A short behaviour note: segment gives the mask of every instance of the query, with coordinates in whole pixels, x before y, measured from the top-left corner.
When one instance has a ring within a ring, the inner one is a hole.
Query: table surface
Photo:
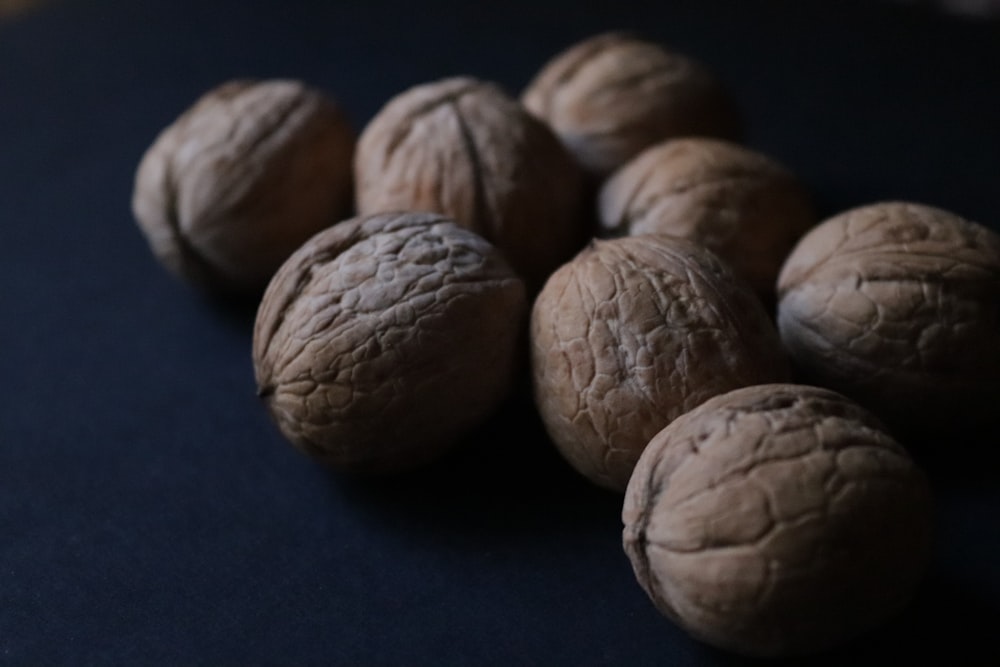
[[[128,209],[135,167],[155,135],[206,90],[232,77],[304,79],[337,97],[359,128],[394,94],[412,85],[454,74],[474,74],[519,92],[546,59],[581,38],[610,29],[631,29],[705,61],[728,83],[747,118],[747,143],[790,166],[813,191],[823,215],[884,199],[909,199],[939,206],[999,229],[1000,202],[1000,23],[953,18],[908,6],[870,2],[648,2],[621,0],[598,9],[571,2],[294,2],[287,0],[80,0],[47,3],[0,21],[0,375],[7,383],[0,406],[0,664],[703,665],[755,664],[696,643],[658,614],[637,584],[620,545],[620,497],[593,488],[569,470],[547,442],[524,397],[516,397],[451,455],[413,476],[363,483],[328,473],[291,448],[276,431],[255,396],[250,357],[252,309],[213,303],[172,278],[154,261]],[[995,442],[975,437],[940,444],[925,464],[937,499],[937,538],[932,567],[911,608],[876,633],[805,664],[897,665],[928,657],[942,664],[999,664],[994,632],[1000,617],[1000,473]]]

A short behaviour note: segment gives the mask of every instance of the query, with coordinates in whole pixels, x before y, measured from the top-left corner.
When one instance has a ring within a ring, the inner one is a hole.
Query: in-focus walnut
[[[156,257],[175,274],[211,292],[259,294],[282,262],[313,234],[350,214],[352,205],[351,162],[356,136],[339,107],[324,94],[295,80],[231,81],[207,93],[159,135],[142,159],[136,177],[132,203],[134,214]]]
[[[253,354],[259,392],[284,435],[299,448],[336,469],[371,473],[390,472],[422,464],[443,452],[496,408],[509,391],[517,365],[517,352],[528,311],[524,285],[495,248],[479,236],[436,214],[404,213],[360,217],[341,222],[311,238],[283,264],[268,287],[258,312],[254,333]]]
[[[552,275],[535,302],[531,322],[531,348],[535,401],[550,437],[570,464],[595,484],[623,492],[637,459],[650,439],[669,422],[710,397],[741,386],[787,380],[788,371],[776,330],[756,296],[726,265],[707,249],[684,239],[650,235],[595,242]]]
[[[361,135],[355,160],[357,210],[362,214],[399,210],[426,210],[445,214],[494,243],[534,291],[556,267],[571,257],[585,243],[587,231],[582,221],[582,174],[548,127],[534,118],[497,86],[470,78],[456,77],[414,87],[393,98],[370,122]]]
[[[547,122],[588,172],[599,179],[620,167],[646,148],[669,138],[688,136],[712,136],[735,140],[741,133],[741,121],[734,103],[717,78],[705,65],[691,58],[669,51],[658,44],[621,33],[606,33],[584,40],[553,58],[527,87],[521,98],[527,109]]]
[[[646,150],[613,175],[601,189],[599,204],[600,222],[605,231],[617,235],[664,233],[687,238],[706,246],[728,262],[769,305],[773,306],[776,280],[783,263],[798,239],[816,222],[809,195],[790,171],[769,157],[731,143],[712,139],[690,138],[669,140]]]
[[[783,341],[805,381],[835,389],[861,402],[893,427],[912,434],[941,432],[962,422],[994,420],[993,412],[1000,397],[1000,236],[986,228],[939,209],[911,203],[891,202],[856,208],[827,220],[802,238],[785,263],[779,279],[778,323]]]
[[[623,543],[638,580],[659,610],[694,636],[712,645],[743,654],[774,657],[810,653],[832,648],[879,626],[906,605],[921,581],[929,559],[932,509],[928,483],[909,457],[868,411],[833,391],[798,385],[764,385],[739,389],[714,398],[677,419],[653,438],[641,457],[628,486],[623,507]]]

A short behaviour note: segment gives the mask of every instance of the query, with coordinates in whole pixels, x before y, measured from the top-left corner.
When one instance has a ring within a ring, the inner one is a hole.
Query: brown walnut
[[[827,220],[802,238],[785,263],[779,279],[778,322],[783,342],[806,381],[835,389],[860,402],[893,426],[915,433],[945,430],[964,420],[986,421],[1000,396],[1000,236],[986,228],[934,207],[902,202],[887,202],[853,209]]]
[[[710,251],[689,241],[666,236],[638,236],[595,242],[554,273],[534,303],[531,322],[531,352],[536,404],[548,432],[558,449],[573,467],[597,485],[623,492],[635,463],[650,438],[672,420],[712,396],[745,385],[787,380],[787,367],[774,326],[756,296]]]
[[[522,100],[527,109],[547,122],[589,173],[600,178],[620,167],[646,148],[669,138],[688,136],[713,136],[735,140],[741,133],[739,115],[734,103],[717,78],[705,65],[692,58],[670,51],[658,44],[623,33],[606,33],[584,40],[558,55],[545,65],[523,93]]]
[[[297,81],[271,80],[262,82],[232,81],[211,90],[161,133],[143,157],[136,176],[132,204],[134,214],[156,257],[173,273],[209,291],[228,293],[259,293],[283,261],[310,236],[351,213],[351,164],[355,134],[338,106],[322,93]]]
[[[658,609],[698,639],[733,652],[772,657],[810,653],[832,648],[879,626],[907,604],[922,579],[929,557],[932,509],[928,483],[909,457],[869,412],[836,392],[802,385],[763,385],[739,389],[716,397],[677,419],[652,439],[639,461],[628,486],[623,507],[623,543],[638,580]]]
[[[600,194],[599,216],[601,225],[606,232],[617,235],[664,233],[687,238],[706,246],[730,264],[766,302],[773,305],[776,280],[782,264],[796,242],[816,221],[808,194],[791,172],[769,157],[734,144],[715,139],[690,138],[669,140],[646,150],[615,173],[604,185]]]
[[[360,217],[341,222],[311,238],[284,263],[268,287],[258,312],[254,333],[253,356],[259,392],[282,433],[299,448],[336,469],[361,472],[390,472],[425,463],[445,451],[496,408],[508,393],[517,365],[517,350],[528,311],[524,286],[497,250],[484,239],[438,214],[406,213]]]
[[[443,213],[494,243],[534,289],[558,266],[569,258],[584,244],[586,231],[580,217],[582,213],[582,174],[551,131],[496,85],[470,78],[456,77],[414,87],[391,99],[362,132],[355,160],[357,210],[362,214],[399,210],[422,210]]]

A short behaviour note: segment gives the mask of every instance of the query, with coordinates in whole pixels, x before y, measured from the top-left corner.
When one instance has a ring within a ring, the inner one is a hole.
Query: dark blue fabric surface
[[[583,3],[301,2],[270,0],[65,1],[0,24],[0,478],[0,664],[672,665],[751,665],[695,643],[659,615],[636,583],[620,545],[620,499],[580,481],[553,452],[522,397],[444,461],[407,478],[365,484],[328,474],[294,451],[276,432],[255,397],[249,346],[252,311],[209,302],[169,277],[152,258],[128,211],[134,170],[151,140],[202,92],[231,77],[302,78],[331,92],[360,127],[392,95],[411,85],[453,74],[476,74],[518,92],[547,58],[580,38],[612,28],[633,29],[706,61],[727,81],[747,116],[749,144],[785,162],[814,190],[824,214],[881,199],[904,198],[941,206],[1000,230],[1000,27],[872,2],[617,2],[588,10]],[[1000,664],[994,633],[1000,618],[1000,478],[994,442],[971,435],[925,459],[938,501],[938,538],[932,570],[913,607],[884,630],[810,664]]]

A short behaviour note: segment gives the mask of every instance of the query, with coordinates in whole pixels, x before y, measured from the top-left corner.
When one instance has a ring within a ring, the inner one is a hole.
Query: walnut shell
[[[232,81],[209,91],[158,136],[141,160],[136,176],[132,204],[135,216],[155,255],[172,273],[209,291],[227,293],[259,293],[283,261],[314,233],[347,216],[352,206],[351,165],[355,134],[338,106],[324,94],[297,81],[271,80],[262,82]]]
[[[440,215],[409,213],[360,217],[339,223],[313,237],[285,262],[269,285],[259,309],[254,330],[253,357],[259,392],[282,433],[296,446],[337,470],[379,473],[416,466],[439,455],[492,412],[508,393],[517,365],[518,342],[527,316],[526,289],[498,251],[482,238]]]
[[[586,39],[553,58],[523,92],[522,101],[527,109],[547,122],[588,172],[600,178],[620,167],[646,148],[669,138],[688,136],[713,136],[735,140],[741,133],[739,114],[733,102],[718,79],[706,66],[694,59],[668,50],[658,44],[620,33],[606,33]]]
[[[669,140],[646,150],[615,173],[602,187],[599,202],[599,220],[605,231],[619,235],[665,233],[690,239],[711,249],[732,266],[766,302],[773,305],[777,276],[785,259],[797,241],[816,221],[810,198],[793,174],[773,159],[751,150],[724,141],[701,138]]]
[[[547,430],[559,451],[579,472],[598,485],[623,492],[634,465],[650,438],[675,418],[714,395],[745,385],[787,380],[788,370],[775,328],[755,295],[713,253],[687,240],[665,236],[639,236],[596,242],[554,273],[534,302],[531,323],[531,352],[536,404]]]
[[[623,543],[639,582],[659,610],[700,640],[737,653],[774,657],[826,650],[875,628],[905,606],[919,584],[929,559],[932,508],[928,484],[919,469],[872,415],[843,396],[827,390],[798,385],[764,385],[739,389],[716,397],[677,419],[653,438],[637,464],[625,496]]]
[[[835,389],[860,402],[892,425],[915,433],[951,428],[954,420],[985,420],[1000,399],[1000,236],[986,228],[939,209],[913,203],[889,202],[856,208],[829,219],[803,237],[785,263],[779,279],[778,323],[784,344],[806,381]]]
[[[462,76],[413,87],[389,101],[362,131],[355,160],[357,210],[362,214],[399,210],[422,210],[440,212],[485,237],[501,249],[513,267],[536,289],[559,264],[569,259],[585,242],[586,230],[582,220],[582,174],[551,131],[495,85]]]

